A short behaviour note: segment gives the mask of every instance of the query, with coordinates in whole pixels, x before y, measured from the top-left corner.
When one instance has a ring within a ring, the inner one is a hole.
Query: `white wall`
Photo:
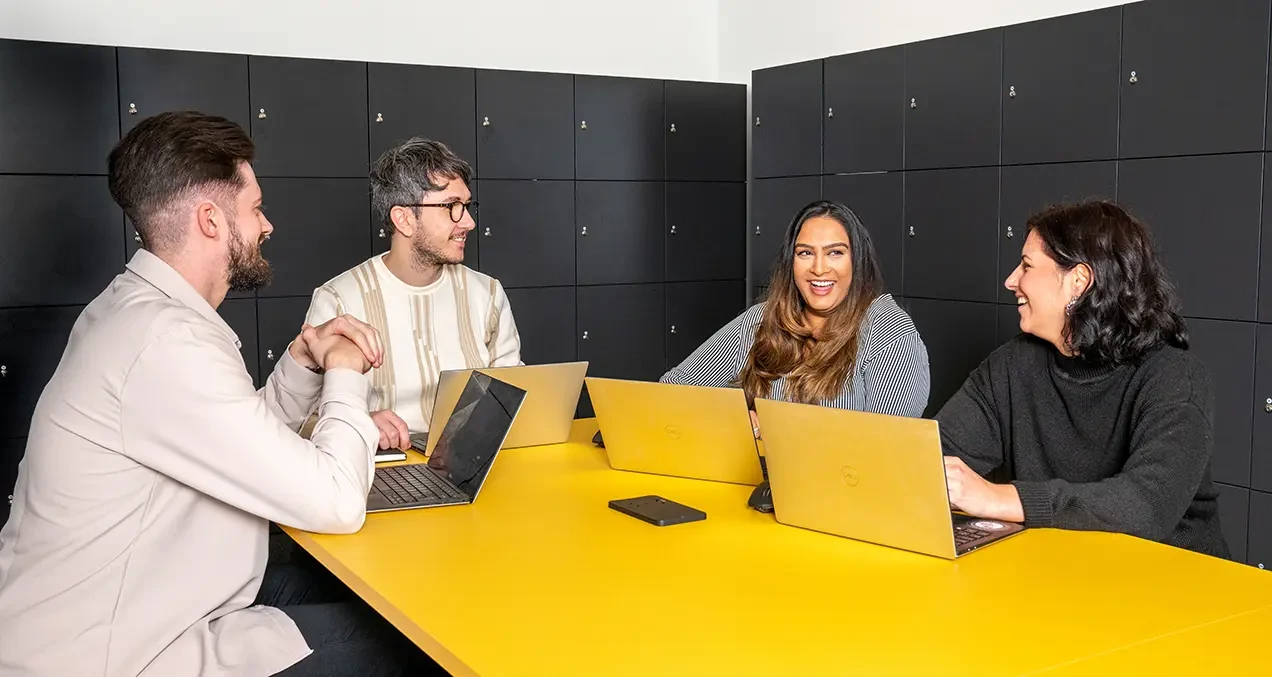
[[[1045,18],[1127,3],[1133,0],[783,0],[776,2],[761,0],[720,0],[719,34],[720,38],[720,77],[721,81],[749,83],[751,70],[791,63]]]
[[[718,77],[718,0],[424,0],[0,0],[0,37],[63,42],[289,56],[712,81]]]

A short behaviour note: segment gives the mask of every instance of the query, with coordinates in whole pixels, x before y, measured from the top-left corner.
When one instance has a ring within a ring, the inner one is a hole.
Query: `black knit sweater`
[[[983,477],[993,473],[1015,485],[1022,504],[1026,526],[1121,532],[1220,557],[1229,557],[1217,513],[1217,491],[1210,474],[1213,439],[1212,393],[1205,369],[1191,353],[1169,346],[1158,347],[1134,363],[1098,367],[1082,360],[1062,356],[1050,343],[1022,334],[990,354],[937,415],[945,454],[958,456]]]

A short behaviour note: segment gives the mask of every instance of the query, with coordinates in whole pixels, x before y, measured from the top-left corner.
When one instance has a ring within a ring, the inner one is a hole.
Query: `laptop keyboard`
[[[424,463],[376,468],[372,490],[373,494],[380,494],[391,505],[401,505],[416,504],[454,500],[466,500],[467,497],[432,473]]]
[[[957,547],[962,547],[967,545],[974,541],[990,536],[989,532],[974,528],[968,525],[955,525],[954,530],[955,542]]]

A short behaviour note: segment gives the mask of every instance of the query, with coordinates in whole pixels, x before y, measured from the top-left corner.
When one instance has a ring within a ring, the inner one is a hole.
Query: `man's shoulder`
[[[338,295],[356,293],[360,286],[365,286],[374,274],[374,256],[366,260],[319,285],[318,290],[327,290]]]
[[[454,264],[446,266],[447,271],[457,280],[461,281],[467,289],[485,290],[492,293],[497,289],[502,289],[502,285],[497,278],[473,269],[463,264]]]

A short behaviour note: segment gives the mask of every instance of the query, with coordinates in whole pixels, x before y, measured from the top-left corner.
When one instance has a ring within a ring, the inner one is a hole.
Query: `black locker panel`
[[[1265,171],[1263,179],[1263,208],[1261,212],[1261,222],[1258,309],[1257,315],[1260,322],[1272,323],[1272,172]]]
[[[217,312],[234,331],[240,342],[240,351],[243,357],[247,371],[251,374],[254,383],[259,387],[261,383],[258,355],[257,308],[255,299],[230,299],[225,301],[217,308]]]
[[[310,296],[317,287],[369,258],[371,245],[367,236],[369,213],[369,187],[366,179],[322,179],[277,178],[260,180],[268,217],[275,228],[269,240],[262,244],[262,254],[273,267],[273,282],[257,291],[259,297]]]
[[[576,212],[576,265],[577,285],[647,283],[664,281],[664,238],[665,205],[664,185],[660,182],[581,182],[575,182]]]
[[[589,376],[654,381],[662,375],[664,368],[664,332],[665,308],[663,284],[577,287],[577,326],[579,359],[589,361]]]
[[[311,301],[311,296],[297,297],[267,298],[256,299],[257,306],[259,373],[260,382],[264,383],[272,373],[283,353],[299,334]]]
[[[1120,162],[1117,194],[1120,202],[1146,221],[1187,316],[1244,320],[1255,320],[1259,248],[1262,154],[1152,159]]]
[[[996,28],[915,43],[906,46],[905,143],[905,165],[907,169],[998,165],[1001,118],[1001,81],[1003,29]]]
[[[1219,518],[1224,538],[1227,543],[1233,561],[1245,563],[1247,554],[1247,539],[1250,508],[1250,490],[1224,484],[1216,484],[1219,491]]]
[[[509,289],[506,292],[521,341],[521,359],[526,365],[556,363],[573,361],[577,358],[576,339],[576,293],[573,287]]]
[[[1002,162],[1006,164],[1106,159],[1117,157],[1119,70],[1122,8],[1114,7],[1006,27],[1004,32]]]
[[[671,283],[666,285],[666,356],[668,365],[675,366],[687,357],[718,330],[729,323],[745,310],[745,283],[741,280],[724,281]]]
[[[698,182],[694,183],[675,182],[666,184],[666,280],[673,281],[744,279],[746,275],[746,184],[740,183]]]
[[[1272,568],[1272,494],[1256,491],[1250,491],[1250,498],[1246,562],[1261,569],[1267,569]]]
[[[1249,405],[1254,391],[1255,376],[1250,367],[1255,358],[1256,325],[1248,323],[1226,322],[1210,320],[1188,319],[1187,324],[1191,340],[1191,352],[1203,362],[1208,373],[1214,400],[1214,447],[1212,465],[1213,478],[1217,481],[1242,486],[1249,486],[1251,465],[1251,443],[1252,411]]]
[[[483,202],[478,228],[473,232],[481,238],[481,271],[499,279],[505,288],[575,285],[575,183],[567,181],[483,181],[479,183]]]
[[[1255,387],[1252,410],[1253,422],[1249,487],[1264,491],[1272,491],[1272,325],[1257,325],[1257,335],[1255,369]],[[1272,520],[1268,520],[1269,528],[1272,528]]]
[[[475,75],[474,69],[398,64],[372,63],[367,65],[368,116],[370,133],[370,162],[374,162],[384,151],[410,138],[418,136],[444,143],[457,155],[476,169],[477,160],[475,115],[476,111]]]
[[[4,499],[0,504],[0,525],[6,524],[10,512],[18,473],[18,467],[25,453],[26,438],[13,438],[11,439],[0,439],[0,494]]]
[[[111,198],[105,177],[81,176],[0,176],[0,233],[4,233],[4,243],[0,248],[0,307],[13,306],[86,304],[98,295],[123,267],[123,215]]]
[[[667,135],[666,140],[666,178],[670,181],[742,181],[746,179],[747,93],[745,85],[693,82],[665,81],[665,91]]]
[[[1122,28],[1120,157],[1137,157],[1246,151],[1264,148],[1264,111],[1269,35],[1269,0],[1226,0],[1222,2],[1197,2],[1193,0],[1154,0],[1124,5]]]
[[[997,325],[996,344],[1001,345],[1012,339],[1021,333],[1019,325],[1020,317],[1017,306],[1013,305],[999,305],[997,309]]]
[[[259,176],[302,177],[366,177],[368,172],[367,65],[361,62],[250,56],[251,133],[258,149],[254,168]]]
[[[996,314],[998,306],[992,304],[972,303],[907,298],[904,306],[920,334],[928,352],[931,384],[928,405],[924,417],[934,416],[951,396],[961,387],[969,375],[996,348]]]
[[[822,60],[815,60],[754,71],[752,75],[752,132],[752,170],[755,177],[774,177],[821,174],[822,130]]]
[[[394,227],[381,223],[373,208],[370,217],[371,254],[383,254],[391,250]],[[480,219],[480,213],[473,218],[477,224],[477,228],[470,232],[466,238],[463,264],[475,270],[479,270],[479,253],[481,240]],[[477,185],[475,180],[470,187],[472,201],[479,201]]]
[[[996,236],[999,180],[999,168],[980,168],[906,173],[905,199],[904,290],[906,296],[927,298],[993,302],[996,298],[998,249]]]
[[[821,198],[821,177],[800,177],[799,178],[759,179],[752,182],[751,226],[747,236],[751,239],[750,267],[752,283],[767,285],[775,259],[779,254],[790,223],[800,210],[808,204]]]
[[[824,61],[823,170],[827,174],[901,169],[904,165],[905,75],[905,49],[903,45],[829,58]]]
[[[861,219],[870,235],[878,259],[882,268],[888,291],[895,294],[902,293],[902,272],[904,237],[902,223],[904,212],[904,175],[898,172],[823,177],[823,197],[846,205]]]
[[[1094,198],[1114,199],[1116,195],[1117,173],[1116,162],[1103,162],[1002,167],[999,221],[999,261],[997,283],[999,301],[1006,303],[1016,303],[1015,295],[1005,287],[1004,282],[1020,262],[1029,217],[1050,205]]]
[[[249,113],[249,69],[247,55],[130,48],[118,48],[119,101],[120,121],[123,132],[127,133],[143,119],[163,112],[190,110],[225,117],[242,127],[245,132],[251,128]]]
[[[514,179],[574,179],[574,143],[573,124],[574,97],[573,76],[565,74],[486,70],[478,70],[476,74],[478,161],[483,177]]]
[[[0,438],[15,438],[27,436],[35,407],[44,388],[58,366],[71,331],[82,310],[83,306],[65,306],[49,308],[0,309],[0,401],[5,403],[0,409]]]
[[[0,173],[106,174],[108,153],[119,138],[118,90],[114,47],[0,40],[0,122]]]
[[[574,94],[575,176],[579,179],[624,180],[662,180],[665,171],[664,86],[662,81],[654,80],[579,75],[574,78]]]

